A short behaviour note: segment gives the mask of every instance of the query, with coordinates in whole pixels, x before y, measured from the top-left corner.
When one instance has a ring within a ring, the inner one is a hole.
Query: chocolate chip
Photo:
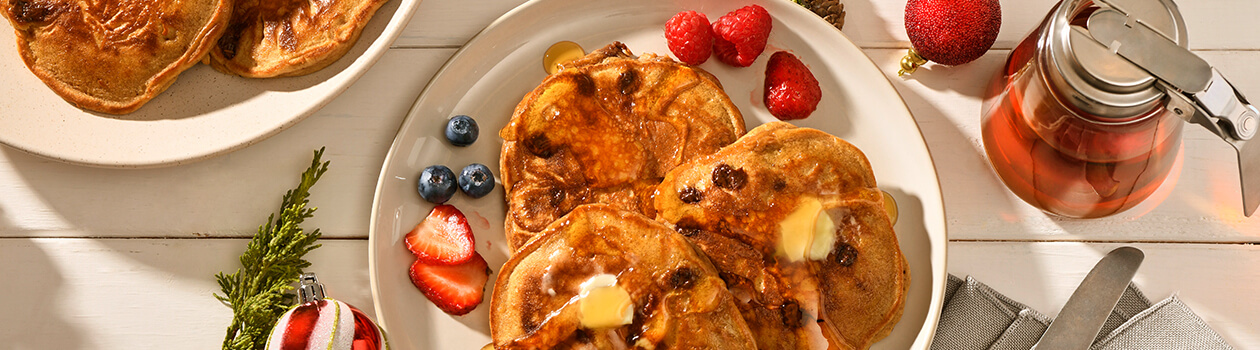
[[[783,324],[789,328],[797,328],[801,326],[803,316],[799,306],[795,301],[790,300],[787,301],[779,308]]]
[[[775,179],[772,184],[772,187],[774,191],[783,191],[787,186],[786,182],[780,179]]]
[[[542,133],[537,133],[526,138],[524,144],[525,148],[531,153],[542,158],[549,158],[554,154],[554,150],[550,141],[546,135]]]
[[[633,319],[625,338],[626,344],[635,344],[642,334],[646,327],[644,323],[651,316],[652,312],[657,306],[657,300],[653,293],[647,293],[635,304],[639,306],[635,309]]]
[[[230,60],[234,58],[237,52],[239,40],[242,32],[245,28],[247,22],[243,21],[232,25],[227,28],[217,42],[217,45],[220,52],[225,58]]]
[[[14,18],[18,23],[37,23],[46,21],[49,17],[55,13],[56,8],[51,1],[11,0],[10,4]]]
[[[696,273],[693,269],[683,266],[671,273],[669,277],[669,284],[671,288],[685,290],[690,289],[694,283],[696,277]]]
[[[548,193],[548,197],[549,202],[552,207],[559,207],[563,204],[566,197],[566,193],[562,190],[557,188],[551,188]]]
[[[618,86],[621,93],[625,95],[629,95],[637,91],[639,87],[639,79],[637,71],[631,69],[620,73],[618,80]]]
[[[575,330],[573,335],[575,340],[580,343],[585,344],[589,344],[594,340],[592,335],[588,329],[579,328]]]
[[[574,75],[574,83],[576,84],[577,92],[581,95],[590,97],[595,95],[596,90],[596,86],[594,80],[588,75],[584,73],[579,73]]]
[[[738,190],[743,187],[747,180],[747,175],[743,169],[735,169],[726,164],[719,164],[714,170],[712,176],[712,181],[716,186],[730,190]]]
[[[686,187],[679,192],[679,197],[682,202],[689,204],[694,204],[701,201],[703,197],[702,193],[698,190],[692,187]]]
[[[684,217],[678,221],[675,225],[676,231],[686,237],[693,237],[700,232],[702,228],[700,224],[694,219],[690,217]]]
[[[834,261],[839,264],[847,267],[852,265],[855,261],[857,259],[858,253],[857,249],[845,242],[839,242],[835,248],[834,248],[832,253]]]

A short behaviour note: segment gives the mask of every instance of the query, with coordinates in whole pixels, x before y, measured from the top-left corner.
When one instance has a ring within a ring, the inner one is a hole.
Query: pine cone
[[[840,0],[794,0],[800,5],[810,10],[825,20],[839,30],[843,28],[845,14],[844,5]]]

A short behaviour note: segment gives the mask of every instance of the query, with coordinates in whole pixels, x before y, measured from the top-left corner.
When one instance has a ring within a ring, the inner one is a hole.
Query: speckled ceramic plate
[[[502,140],[496,136],[522,98],[546,77],[540,61],[545,50],[554,42],[570,40],[591,51],[616,40],[626,43],[633,52],[669,54],[662,30],[664,21],[681,10],[698,10],[713,19],[750,2],[765,6],[775,19],[767,50],[750,68],[733,68],[712,59],[700,66],[718,77],[751,128],[773,119],[761,101],[765,63],[775,50],[791,50],[809,65],[822,85],[824,100],[811,117],[794,124],[817,128],[849,140],[868,154],[881,188],[893,194],[902,213],[895,227],[912,275],[904,315],[889,337],[874,345],[876,349],[927,349],[938,318],[945,284],[946,229],[940,187],[925,142],[906,106],[886,77],[861,50],[831,26],[788,0],[660,0],[642,1],[596,0],[581,1],[533,0],[517,8],[492,23],[457,52],[436,75],[414,105],[388,153],[378,183],[371,222],[369,264],[378,322],[386,328],[393,349],[476,349],[488,343],[488,299],[468,316],[452,317],[435,308],[409,281],[408,270],[414,258],[402,244],[402,238],[433,206],[419,198],[414,186],[422,168],[439,163],[456,170],[474,162],[490,165],[496,172]],[[477,238],[477,248],[496,273],[509,256],[503,235],[504,195],[500,186],[488,196],[477,200],[459,194],[450,202],[466,214]],[[470,147],[451,147],[442,134],[445,120],[455,114],[472,115],[481,125],[481,138]]]
[[[133,113],[122,115],[99,113],[76,108],[49,89],[27,69],[18,54],[12,28],[8,20],[0,20],[0,75],[5,78],[0,87],[0,142],[22,151],[65,162],[91,166],[128,168],[170,166],[200,160],[248,146],[295,124],[325,105],[348,87],[383,54],[409,21],[421,0],[389,0],[377,11],[352,49],[334,64],[307,76],[266,79],[250,79],[222,74],[201,63],[182,73],[171,87]]]

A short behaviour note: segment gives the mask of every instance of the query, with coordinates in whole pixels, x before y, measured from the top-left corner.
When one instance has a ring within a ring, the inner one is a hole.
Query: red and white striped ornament
[[[380,350],[389,348],[383,331],[360,310],[344,302],[325,297],[323,287],[312,272],[301,275],[298,305],[284,314],[273,328],[266,346],[267,350],[303,350],[318,349],[341,350]]]

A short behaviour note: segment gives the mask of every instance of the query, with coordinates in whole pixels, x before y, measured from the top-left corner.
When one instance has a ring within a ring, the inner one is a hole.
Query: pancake
[[[659,220],[667,222],[698,246],[711,259],[734,294],[748,296],[737,303],[762,349],[781,348],[793,349],[816,348],[819,334],[838,349],[864,349],[887,335],[900,318],[909,281],[908,271],[869,163],[860,150],[845,141],[821,131],[775,122],[755,128],[735,143],[714,154],[680,166],[666,176],[654,198]],[[783,315],[803,314],[799,319]]]
[[[654,213],[651,197],[660,181],[669,170],[686,161],[715,152],[745,133],[742,115],[726,95],[717,79],[701,69],[680,64],[669,58],[648,54],[635,58],[622,43],[614,43],[566,65],[556,73],[547,77],[519,103],[510,121],[499,133],[504,140],[500,161],[501,176],[508,202],[508,210],[505,228],[509,244],[515,251],[552,222],[582,203],[604,203],[652,217]]]
[[[208,57],[208,63],[221,72],[255,78],[304,75],[317,71],[333,63],[350,50],[375,12],[387,0],[237,0],[229,26]]]
[[[752,336],[736,308],[733,297],[712,265],[692,244],[669,228],[640,214],[600,204],[578,206],[566,216],[549,226],[505,264],[500,273],[491,300],[490,325],[495,349],[625,349],[630,347],[652,349],[755,349]],[[615,285],[627,293],[633,319],[629,324],[592,328],[583,325],[583,317],[594,317],[584,303],[594,301],[580,296],[581,285],[602,276],[615,276]]]
[[[19,54],[28,68],[58,95],[78,107],[99,112],[122,114],[134,111],[169,87],[180,73],[197,63],[220,36],[231,12],[231,2],[227,0],[154,1],[142,0],[98,1],[42,0],[12,0],[4,2],[3,12],[15,29]]]

